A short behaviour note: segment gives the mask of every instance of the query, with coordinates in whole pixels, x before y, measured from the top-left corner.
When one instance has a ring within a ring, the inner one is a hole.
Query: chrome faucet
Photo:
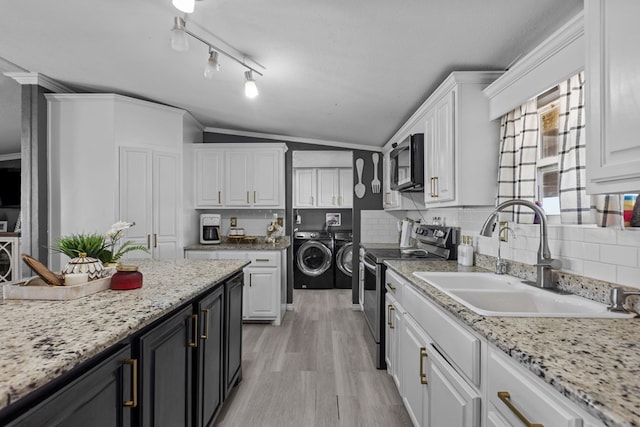
[[[640,291],[624,291],[624,288],[616,287],[611,289],[610,296],[610,300],[611,304],[608,308],[609,311],[627,313],[630,312],[623,307],[625,301],[628,296],[636,295],[640,295]]]
[[[537,271],[536,286],[542,288],[548,289],[555,288],[555,284],[553,281],[551,271],[553,269],[560,269],[562,265],[561,261],[551,258],[548,242],[547,227],[547,220],[546,215],[540,207],[529,201],[521,199],[514,199],[503,202],[495,208],[485,222],[480,232],[481,236],[490,237],[495,227],[498,215],[502,211],[508,207],[518,205],[528,207],[538,214],[540,221],[540,242],[537,255],[537,263],[535,264]]]

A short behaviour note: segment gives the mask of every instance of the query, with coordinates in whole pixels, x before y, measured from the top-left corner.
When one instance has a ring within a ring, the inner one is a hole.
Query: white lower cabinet
[[[575,427],[604,427],[603,423],[560,394],[553,388],[478,334],[450,313],[433,302],[422,292],[389,268],[386,273],[386,290],[387,325],[386,346],[388,371],[393,377],[406,409],[415,427],[509,427],[532,426]],[[402,316],[399,320],[395,315],[396,311]]]
[[[283,289],[282,282],[283,278],[282,274],[284,255],[284,250],[267,251],[263,250],[255,251],[213,250],[201,251],[195,250],[185,250],[185,258],[192,259],[207,259],[214,260],[237,259],[250,259],[251,264],[244,268],[243,313],[243,322],[262,321],[270,322],[275,325],[280,325],[286,306],[281,301]]]

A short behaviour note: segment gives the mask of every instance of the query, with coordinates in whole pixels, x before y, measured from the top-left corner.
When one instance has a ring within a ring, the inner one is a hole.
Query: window
[[[558,154],[560,142],[558,137],[559,117],[560,112],[559,101],[559,89],[557,86],[540,95],[537,99],[539,122],[539,137],[537,167],[537,171],[538,201],[542,203],[542,206],[548,216],[560,214]]]

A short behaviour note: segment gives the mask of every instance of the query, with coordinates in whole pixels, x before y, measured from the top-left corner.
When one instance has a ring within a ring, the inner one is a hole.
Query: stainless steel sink
[[[414,272],[414,276],[427,282],[476,313],[486,316],[525,317],[627,318],[635,317],[634,313],[619,313],[609,312],[606,305],[574,295],[559,294],[548,290],[541,289],[522,283],[521,279],[507,275],[496,275],[492,273],[452,273]]]

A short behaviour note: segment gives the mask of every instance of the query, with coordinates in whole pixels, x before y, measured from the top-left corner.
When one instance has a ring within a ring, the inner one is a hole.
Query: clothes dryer
[[[353,265],[353,256],[352,231],[338,231],[334,233],[334,242],[335,246],[334,251],[334,274],[335,278],[334,282],[336,288],[351,289],[352,287]]]
[[[334,274],[333,239],[330,233],[313,231],[299,231],[294,233],[294,240],[293,244],[294,256],[294,288],[299,289],[329,289],[334,287]]]

